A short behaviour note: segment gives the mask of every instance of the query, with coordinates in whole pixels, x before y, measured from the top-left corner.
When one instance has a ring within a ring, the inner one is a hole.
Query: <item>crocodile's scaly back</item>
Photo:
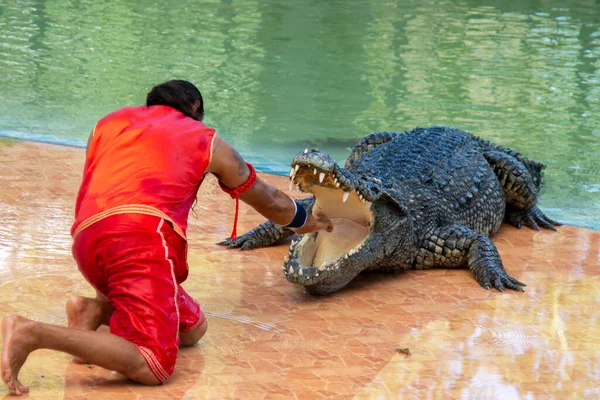
[[[413,211],[414,217],[423,229],[418,230],[425,235],[432,227],[456,223],[460,223],[479,233],[488,235],[497,230],[502,221],[505,206],[502,190],[488,163],[485,159],[478,141],[474,140],[472,135],[458,130],[439,127],[425,129],[417,128],[409,132],[384,135],[390,139],[356,155],[348,170],[359,176],[377,176],[384,186],[400,188],[408,208]]]
[[[356,147],[346,163],[348,169],[358,175],[375,175],[383,182],[391,184],[408,181],[424,183],[432,180],[436,173],[444,175],[448,180],[456,169],[463,167],[462,163],[452,157],[464,158],[469,153],[474,153],[479,151],[478,147],[473,145],[470,135],[460,131],[447,128],[431,128],[427,129],[417,128],[409,132],[399,133],[384,132],[371,135],[362,140]]]
[[[527,158],[520,153],[507,147],[501,146],[475,135],[457,130],[441,127],[428,128],[430,129],[417,128],[411,131],[401,133],[395,132],[377,132],[369,135],[359,141],[352,150],[345,164],[345,168],[350,168],[357,159],[361,159],[360,164],[362,160],[372,149],[396,139],[400,136],[410,135],[415,133],[419,134],[432,133],[438,132],[444,134],[459,134],[463,136],[467,136],[478,143],[481,151],[501,151],[515,158],[519,161],[524,164],[532,176],[536,189],[540,189],[542,182],[542,172],[546,165]]]
[[[396,132],[377,132],[367,136],[359,141],[355,146],[351,152],[345,164],[345,168],[350,168],[356,159],[360,158],[374,148],[382,144],[387,143],[397,137],[400,134]]]

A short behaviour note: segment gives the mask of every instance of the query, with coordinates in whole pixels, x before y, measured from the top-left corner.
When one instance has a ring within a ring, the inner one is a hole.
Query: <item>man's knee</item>
[[[180,334],[180,346],[185,347],[192,346],[198,342],[205,334],[207,330],[208,325],[206,319],[201,325],[189,332]]]
[[[132,380],[139,383],[149,386],[156,386],[164,383],[156,377],[149,367],[144,359],[143,365],[141,364],[130,373],[129,373],[127,377]]]
[[[149,348],[138,346],[141,356],[141,362],[136,362],[129,370],[127,377],[132,380],[145,385],[152,386],[159,385],[167,381],[172,374],[174,370],[177,357],[177,351],[173,352],[165,352],[163,348],[150,350]]]
[[[66,310],[67,314],[78,315],[85,313],[87,309],[87,301],[91,299],[80,296],[72,296],[66,303]]]

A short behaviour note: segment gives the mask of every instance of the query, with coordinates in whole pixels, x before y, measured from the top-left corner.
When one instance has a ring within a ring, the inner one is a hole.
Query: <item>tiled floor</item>
[[[33,353],[21,371],[22,382],[30,387],[30,399],[244,399],[317,398],[472,399],[565,399],[600,398],[600,232],[562,226],[558,233],[503,227],[495,240],[509,274],[527,284],[526,293],[484,291],[466,270],[439,270],[360,276],[347,289],[327,297],[311,297],[284,279],[281,269],[286,245],[249,252],[224,249],[212,244],[230,234],[235,203],[210,180],[203,186],[190,229],[190,277],[183,287],[202,304],[209,317],[209,332],[198,347],[181,351],[174,376],[164,387],[148,388],[127,382],[123,377],[100,368],[74,364],[67,355],[44,350]],[[70,255],[69,231],[83,158],[81,150],[34,144],[0,142],[0,314],[17,313],[41,321],[65,325],[64,302],[74,294],[93,294],[79,274]],[[264,219],[242,204],[239,231],[246,231]],[[282,189],[287,187],[286,177],[262,176]],[[397,348],[409,348],[411,355],[398,353]]]

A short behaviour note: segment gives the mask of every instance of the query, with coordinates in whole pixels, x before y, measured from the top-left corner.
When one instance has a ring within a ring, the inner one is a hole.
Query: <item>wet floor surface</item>
[[[281,268],[287,249],[285,245],[248,252],[226,250],[213,244],[230,235],[235,203],[209,179],[202,187],[195,216],[190,217],[190,277],[183,287],[202,304],[209,321],[209,331],[198,347],[182,350],[172,379],[160,388],[147,388],[129,382],[119,375],[100,368],[74,364],[68,355],[45,350],[34,352],[22,369],[21,381],[30,387],[30,399],[273,399],[366,398],[433,399],[563,399],[600,398],[600,232],[564,226],[558,232],[519,230],[505,225],[494,239],[509,274],[527,285],[525,293],[484,291],[466,270],[437,270],[360,276],[346,289],[328,297],[313,297],[285,280]],[[81,150],[25,143],[0,144],[0,315],[15,313],[43,322],[66,325],[64,305],[69,296],[94,293],[78,273],[70,254],[70,224],[84,156]],[[241,204],[239,233],[264,221],[263,217]],[[285,190],[287,178],[263,174],[263,178]],[[9,393],[2,387],[0,396]]]

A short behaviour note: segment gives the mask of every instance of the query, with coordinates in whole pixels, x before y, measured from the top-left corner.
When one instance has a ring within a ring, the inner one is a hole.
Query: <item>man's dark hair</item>
[[[202,121],[204,113],[204,104],[202,96],[199,90],[190,82],[182,80],[173,80],[154,86],[147,95],[146,106],[161,105],[170,106],[187,116],[197,120]],[[200,101],[200,107],[198,111],[194,113],[193,106],[196,101]]]

